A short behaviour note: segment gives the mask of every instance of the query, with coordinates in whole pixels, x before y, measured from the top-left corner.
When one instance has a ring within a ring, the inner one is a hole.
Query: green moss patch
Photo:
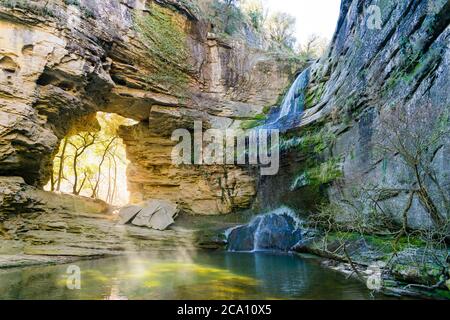
[[[263,113],[264,114],[259,114],[254,116],[254,119],[243,121],[240,126],[241,129],[245,130],[249,130],[257,127],[264,124],[264,122],[267,118],[267,116]]]
[[[179,95],[183,96],[189,82],[189,66],[187,62],[189,58],[189,51],[187,45],[187,36],[184,31],[182,24],[177,20],[172,11],[153,3],[151,4],[149,13],[135,13],[134,18],[135,28],[146,46],[152,62],[150,62],[152,71],[147,77],[146,81],[153,86],[157,85],[164,88],[165,90],[174,92]]]
[[[306,94],[305,103],[305,109],[308,109],[313,107],[318,104],[321,100],[324,92],[325,90],[325,82],[323,82],[309,89],[308,90]]]

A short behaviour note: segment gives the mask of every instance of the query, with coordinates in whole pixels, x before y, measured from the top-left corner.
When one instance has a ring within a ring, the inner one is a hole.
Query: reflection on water
[[[190,255],[166,252],[143,256],[123,257],[77,262],[81,270],[81,290],[68,290],[67,285],[67,265],[35,267],[0,271],[0,299],[7,299],[365,299],[374,298],[364,286],[355,280],[347,279],[342,275],[323,268],[314,260],[302,258],[296,256],[265,253],[244,254],[224,252],[197,252]]]

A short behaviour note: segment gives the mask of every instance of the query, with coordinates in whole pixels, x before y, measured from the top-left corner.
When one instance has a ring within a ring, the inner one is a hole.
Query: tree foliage
[[[297,45],[296,32],[296,19],[293,15],[283,12],[270,12],[265,8],[262,0],[214,0],[203,5],[203,10],[206,11],[215,33],[231,36],[248,36],[248,30],[253,30],[254,34],[261,39],[264,47],[277,51],[287,52],[299,56],[304,60],[317,59],[323,54],[328,44],[328,40],[316,35],[312,35],[303,43]]]
[[[263,6],[262,0],[245,0],[241,2],[241,7],[244,13],[248,18],[253,28],[258,31],[263,31],[264,26],[267,19],[267,13]]]
[[[323,55],[327,48],[329,40],[316,34],[311,34],[304,43],[300,43],[297,48],[298,54],[306,60],[313,59],[318,59]]]
[[[275,12],[270,15],[266,27],[269,38],[273,41],[274,45],[280,48],[293,48],[296,42],[295,33],[296,18],[291,15],[287,13],[281,12]]]

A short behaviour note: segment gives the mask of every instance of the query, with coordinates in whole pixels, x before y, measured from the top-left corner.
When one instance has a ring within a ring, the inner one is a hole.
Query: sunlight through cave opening
[[[127,169],[128,163],[125,146],[118,133],[120,126],[131,126],[138,122],[112,113],[97,112],[96,116],[99,126],[96,131],[71,132],[61,141],[59,149],[53,161],[53,168],[50,180],[44,190],[72,194],[102,200],[114,206],[123,206],[129,202],[129,194],[127,186]]]

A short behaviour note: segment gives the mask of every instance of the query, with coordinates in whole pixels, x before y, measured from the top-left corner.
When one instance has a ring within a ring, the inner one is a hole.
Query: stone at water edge
[[[174,223],[176,218],[178,217],[179,211],[178,206],[172,202],[168,202],[166,206],[157,213],[161,213],[162,210],[168,219],[163,220],[162,218],[159,218],[159,214],[155,214],[152,218],[151,222],[154,228],[158,230],[161,228],[165,229],[169,226]],[[170,224],[165,227],[161,224],[168,222],[162,222],[165,221],[172,221]]]
[[[259,225],[257,231],[260,234],[256,237],[258,242],[259,243],[255,243],[256,249],[263,250],[270,250],[289,251],[298,243],[302,240],[302,235],[301,230],[297,228],[295,220],[288,215],[284,214],[280,215],[276,214],[268,215],[262,217]]]
[[[277,214],[271,213],[256,217],[249,224],[235,228],[231,231],[228,237],[228,250],[233,251],[273,250],[286,252],[290,250],[298,243],[302,240],[302,232],[297,226],[295,220],[290,216],[286,214]]]
[[[124,207],[120,209],[119,214],[120,219],[118,223],[118,224],[123,225],[124,225],[131,222],[142,209],[142,207],[135,205],[130,205]]]
[[[228,251],[246,252],[254,250],[254,242],[255,234],[258,224],[254,223],[250,223],[250,224],[234,228],[230,233],[227,240],[228,244]],[[261,218],[256,218],[259,219]]]
[[[131,223],[134,225],[142,227],[150,227],[149,224],[153,214],[159,210],[159,206],[157,202],[150,201],[142,205],[142,209],[135,217],[132,221]]]
[[[151,228],[162,231],[166,229],[175,222],[173,218],[169,216],[164,212],[163,211],[159,211],[155,213],[154,214],[150,220],[150,224]]]
[[[179,211],[177,205],[169,201],[161,200],[149,200],[142,205],[142,209],[134,218],[131,223],[136,226],[152,228],[153,229],[162,231],[166,229],[176,221],[174,221]]]

